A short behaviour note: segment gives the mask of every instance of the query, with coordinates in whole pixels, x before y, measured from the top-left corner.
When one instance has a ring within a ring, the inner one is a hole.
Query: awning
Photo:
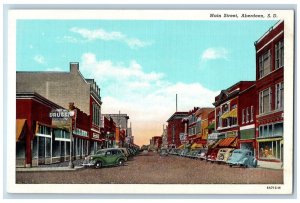
[[[226,138],[221,141],[218,145],[218,146],[223,147],[227,147],[231,145],[235,140],[237,138],[231,137],[227,138]]]
[[[26,121],[26,119],[16,119],[16,142],[18,142],[21,137],[23,129],[25,125]]]
[[[220,117],[223,119],[228,118],[229,117],[229,113],[231,112],[226,112]]]
[[[184,145],[181,145],[177,148],[179,149],[183,149],[184,147]]]
[[[265,142],[274,141],[283,140],[283,138],[281,137],[277,138],[279,137],[275,138],[271,138],[265,139],[257,139],[257,142]]]
[[[191,147],[191,149],[202,148],[203,148],[203,145],[198,143],[194,143]]]
[[[231,110],[228,115],[228,117],[235,117],[236,119],[237,115],[237,108],[236,108],[232,110]]]
[[[215,123],[211,123],[211,124],[207,126],[207,129],[211,130],[215,129]]]

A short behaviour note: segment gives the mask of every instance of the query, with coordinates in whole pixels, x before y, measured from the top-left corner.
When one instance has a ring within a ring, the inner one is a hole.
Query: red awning
[[[223,147],[227,147],[231,145],[236,139],[235,137],[228,137],[230,138],[226,138],[221,141],[218,145],[218,146]]]

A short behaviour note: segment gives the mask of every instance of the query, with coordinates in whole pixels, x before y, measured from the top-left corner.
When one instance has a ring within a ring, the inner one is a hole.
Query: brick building
[[[168,124],[167,129],[167,135],[168,147],[171,148],[176,148],[181,145],[180,136],[183,136],[185,131],[185,126],[183,122],[182,123],[182,119],[188,116],[188,112],[175,112],[167,121]]]
[[[257,153],[259,161],[274,162],[283,162],[283,129],[284,97],[284,21],[280,21],[272,27],[260,38],[255,42],[256,58],[256,99],[258,103],[258,110],[256,111],[257,127],[256,135],[257,137]]]
[[[64,108],[68,108],[69,102],[73,102],[77,108],[81,110],[84,113],[88,115],[90,120],[89,124],[88,137],[92,139],[88,143],[89,148],[96,145],[97,141],[101,145],[100,126],[101,104],[100,89],[97,85],[95,81],[91,79],[85,79],[80,72],[78,63],[70,63],[70,72],[37,72],[17,71],[16,75],[16,79],[17,83],[16,88],[17,92],[35,92],[46,98],[54,103],[58,104]],[[85,139],[85,136],[78,135],[84,139]]]
[[[40,164],[50,164],[56,162],[69,160],[70,152],[70,134],[68,129],[57,128],[52,125],[52,120],[49,116],[49,113],[54,109],[63,109],[63,108],[40,95],[32,92],[25,92],[21,93],[17,93],[16,98],[16,166],[25,166],[27,167],[36,166]]]
[[[245,99],[245,98],[241,97],[241,93],[246,90],[251,86],[255,85],[255,81],[241,81],[224,90],[222,90],[220,94],[215,98],[215,102],[212,104],[215,106],[216,124],[216,130],[220,133],[218,137],[220,139],[227,139],[222,143],[226,143],[226,145],[233,147],[239,147],[239,118],[241,118],[243,105],[241,105]],[[246,99],[254,102],[255,98],[250,98]],[[250,115],[253,119],[254,113],[252,110],[252,115]]]

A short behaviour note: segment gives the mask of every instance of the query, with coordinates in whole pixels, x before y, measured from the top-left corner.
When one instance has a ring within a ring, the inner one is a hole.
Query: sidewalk
[[[81,169],[85,169],[84,168],[83,166],[75,166],[74,168],[64,167],[39,167],[23,168],[16,168],[16,171],[19,172],[48,172],[53,171],[57,172],[66,171],[76,171]]]
[[[280,169],[283,169],[283,163],[279,162],[281,163],[275,162],[259,161],[258,162],[258,167],[261,168],[274,169],[278,169],[276,170]]]

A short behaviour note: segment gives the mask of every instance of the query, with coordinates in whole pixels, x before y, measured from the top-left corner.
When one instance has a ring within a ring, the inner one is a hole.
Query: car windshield
[[[105,152],[107,151],[103,150],[99,150],[101,151],[97,151],[96,154],[99,155],[105,155]]]

